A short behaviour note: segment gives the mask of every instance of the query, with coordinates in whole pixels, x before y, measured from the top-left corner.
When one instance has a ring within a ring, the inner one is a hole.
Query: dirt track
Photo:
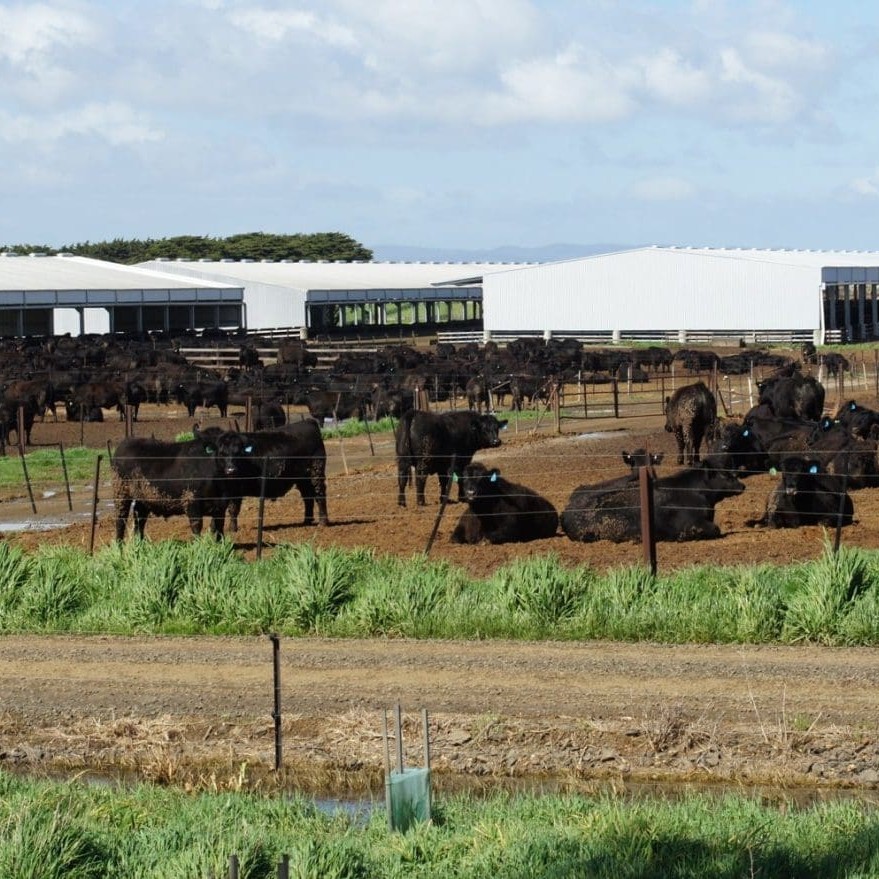
[[[435,767],[472,778],[556,776],[581,785],[599,779],[651,781],[697,779],[776,784],[879,787],[879,731],[876,718],[877,651],[806,648],[662,647],[651,645],[283,641],[285,755],[294,782],[341,786],[376,785],[383,762],[380,710],[400,701],[412,717],[406,740],[420,761],[416,711],[430,709]],[[243,761],[257,777],[273,763],[270,644],[264,640],[5,638],[0,639],[0,765],[42,769],[113,765],[162,782],[236,784]],[[266,552],[285,541],[314,540],[317,545],[363,546],[406,556],[423,551],[436,518],[436,480],[429,482],[427,508],[397,508],[391,437],[375,436],[372,455],[366,440],[328,442],[330,528],[301,527],[302,504],[296,495],[266,506]],[[574,487],[623,473],[620,451],[646,445],[674,462],[673,443],[659,416],[632,421],[588,421],[566,437],[509,428],[502,448],[477,458],[500,466],[506,478],[532,486],[562,508]],[[773,483],[770,476],[751,477],[745,494],[719,505],[717,520],[725,536],[717,541],[659,545],[659,570],[707,562],[728,563],[814,558],[822,552],[824,536],[820,528],[790,532],[748,528],[744,521],[759,516]],[[483,577],[517,556],[553,552],[565,562],[603,568],[636,563],[642,558],[638,544],[574,544],[562,536],[523,545],[460,547],[447,542],[462,507],[451,504],[431,553]],[[879,487],[855,494],[856,524],[845,530],[844,542],[879,548]],[[87,546],[90,528],[82,523],[53,532],[12,534],[6,538],[28,548],[49,540]],[[34,441],[76,444],[78,425],[35,425]],[[256,550],[256,503],[245,504],[237,545],[249,556]],[[169,437],[191,425],[158,413],[137,429]],[[188,537],[184,521],[149,520],[149,538]],[[97,543],[110,542],[113,533],[104,483]],[[0,518],[23,516],[21,500],[0,503]],[[87,427],[118,439],[122,427],[109,423]],[[86,506],[90,495],[83,485],[76,494]]]
[[[401,702],[407,719],[404,738],[409,763],[421,762],[420,708],[429,709],[434,767],[450,782],[454,772],[474,778],[557,778],[575,786],[608,779],[633,782],[728,781],[749,785],[876,787],[879,782],[879,735],[875,714],[879,656],[874,650],[598,644],[306,640],[281,640],[284,753],[291,783],[375,788],[383,765],[382,710]],[[6,637],[0,641],[0,765],[35,770],[97,766],[129,768],[148,778],[182,784],[236,779],[244,762],[255,780],[274,764],[272,654],[269,639]]]

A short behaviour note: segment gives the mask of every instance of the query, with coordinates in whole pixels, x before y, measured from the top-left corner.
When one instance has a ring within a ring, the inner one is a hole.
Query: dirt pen
[[[529,413],[499,412],[509,422],[500,449],[478,452],[476,460],[499,467],[504,477],[540,492],[561,511],[575,488],[627,473],[621,453],[639,447],[667,455],[658,475],[671,472],[677,454],[673,437],[664,430],[663,400],[679,386],[701,379],[717,387],[723,413],[742,414],[756,399],[756,384],[762,375],[727,376],[671,374],[651,375],[649,383],[579,383],[565,386],[557,401],[543,402]],[[295,491],[280,500],[266,503],[262,541],[266,551],[283,542],[312,541],[318,546],[370,547],[377,552],[405,556],[425,551],[437,519],[438,495],[436,478],[429,479],[426,508],[396,506],[396,474],[393,435],[388,432],[350,438],[327,439],[329,527],[302,526],[302,502]],[[69,503],[59,454],[56,475],[32,483],[32,501],[23,484],[4,490],[0,502],[0,528],[6,539],[27,547],[54,542],[84,547],[105,545],[114,539],[109,454],[125,433],[125,422],[75,423],[45,421],[34,425],[33,438],[37,448],[88,446],[104,453],[95,495],[92,474],[70,486]],[[760,518],[776,481],[769,474],[750,477],[745,493],[718,505],[716,520],[724,536],[711,542],[659,544],[659,571],[700,563],[782,562],[819,556],[825,535],[819,527],[798,529],[795,540],[789,532],[745,526],[746,521]],[[450,503],[444,513],[429,555],[456,563],[477,576],[485,576],[516,557],[552,553],[569,564],[589,564],[601,569],[642,562],[641,546],[631,543],[573,543],[561,534],[547,540],[496,546],[456,546],[449,539],[463,508]],[[170,440],[198,423],[202,426],[244,424],[244,407],[233,407],[227,419],[219,419],[214,410],[198,411],[194,419],[173,406],[143,406],[140,420],[131,426],[136,434]],[[851,397],[868,406],[877,405],[875,358],[854,359],[852,373],[828,382],[827,412]],[[844,530],[843,544],[879,548],[879,488],[865,488],[854,493],[855,523]],[[235,543],[243,553],[255,555],[258,541],[258,501],[245,499]],[[190,538],[185,518],[149,519],[146,532],[149,539]],[[305,410],[290,406],[290,419],[298,418]],[[98,515],[94,535],[91,528],[92,510]]]

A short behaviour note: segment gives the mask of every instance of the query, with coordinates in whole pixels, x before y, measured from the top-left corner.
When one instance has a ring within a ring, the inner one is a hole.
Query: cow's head
[[[501,441],[499,432],[507,426],[508,422],[506,419],[502,420],[497,419],[494,415],[480,415],[474,423],[474,427],[476,435],[477,445],[480,448],[495,448],[501,445]]]
[[[215,459],[218,473],[227,477],[234,477],[240,475],[240,461],[249,454],[248,448],[249,444],[245,435],[234,431],[223,431],[219,428],[211,427],[201,431],[198,426],[194,424],[193,431],[194,439],[200,443],[203,453]]]
[[[649,453],[645,448],[638,448],[631,452],[625,451],[622,452],[622,458],[625,464],[631,468],[633,474],[637,474],[641,466],[652,468],[661,464],[664,456],[663,453]]]
[[[463,471],[460,477],[462,496],[466,502],[471,503],[481,495],[490,494],[498,481],[501,472],[496,468],[487,469],[484,465],[477,463],[470,463]]]

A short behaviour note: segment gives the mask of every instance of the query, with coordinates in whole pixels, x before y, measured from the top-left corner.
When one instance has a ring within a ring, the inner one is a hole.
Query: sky
[[[283,3],[216,0],[9,3],[0,1],[0,243],[62,244],[113,239],[266,232],[283,233],[344,232],[378,253],[386,245],[450,248],[538,247],[558,242],[879,250],[879,2],[790,0],[327,0]]]

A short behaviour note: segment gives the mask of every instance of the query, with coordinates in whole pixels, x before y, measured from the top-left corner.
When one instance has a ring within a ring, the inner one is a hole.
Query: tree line
[[[57,249],[47,245],[16,244],[12,245],[0,245],[0,250],[23,255],[36,252],[52,255],[66,253],[125,264],[133,264],[160,258],[174,259],[183,258],[193,259],[316,260],[372,260],[373,252],[342,232],[326,232],[306,234],[276,234],[253,232],[220,237],[186,235],[167,238],[131,239],[116,238],[110,241],[94,242],[88,241],[64,245]]]

